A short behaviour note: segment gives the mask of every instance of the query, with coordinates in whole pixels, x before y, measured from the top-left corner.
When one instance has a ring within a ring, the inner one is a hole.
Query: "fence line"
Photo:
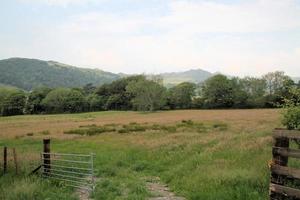
[[[288,158],[290,157],[298,159],[300,158],[300,149],[290,149],[290,141],[300,141],[300,131],[293,130],[279,129],[275,129],[273,133],[273,137],[275,141],[275,145],[274,145],[272,150],[273,158],[271,166],[270,165],[271,177],[269,191],[270,196],[270,200],[294,199],[300,199],[300,189],[296,188],[294,183],[296,180],[300,181],[300,169],[288,167]]]
[[[1,151],[1,155],[4,157],[0,156],[0,164],[1,164],[0,168],[4,175],[5,174],[8,172],[9,168],[9,164],[12,165],[15,169],[15,173],[18,174],[19,172],[19,166],[17,158],[17,152],[15,148],[9,148],[6,146],[4,146],[3,149],[3,155]],[[9,152],[10,150],[12,155],[9,154]],[[3,167],[3,172],[2,170]],[[2,163],[3,161],[3,165]],[[12,162],[13,164],[11,164]]]
[[[33,157],[28,155],[24,155],[24,152],[18,151],[18,156],[17,153],[16,148],[8,148],[5,146],[1,148],[0,161],[0,174],[10,173],[14,172],[16,174],[23,173],[31,175],[36,173],[41,172],[41,177],[55,180],[64,182],[66,186],[69,186],[88,190],[93,191],[95,186],[94,169],[94,154],[82,154],[60,153],[54,153],[50,152],[50,139],[43,139],[43,152],[36,152]],[[31,158],[28,160],[26,159]]]

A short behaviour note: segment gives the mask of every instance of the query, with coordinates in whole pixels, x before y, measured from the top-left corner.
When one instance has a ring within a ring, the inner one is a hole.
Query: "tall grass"
[[[34,176],[16,176],[6,175],[1,177],[0,186],[0,199],[4,200],[8,199],[9,200],[36,200],[49,199],[72,200],[76,200],[79,198],[75,194],[70,188],[62,187],[58,184],[54,184],[54,183],[47,180],[42,180],[41,178]]]
[[[201,122],[194,120],[186,120],[171,124],[152,124],[134,123],[122,125],[115,124],[107,127],[116,129],[112,132],[103,132],[99,134],[92,134],[88,137],[79,137],[72,140],[52,139],[52,152],[87,153],[93,152],[96,154],[95,161],[97,184],[93,197],[95,200],[99,199],[103,200],[118,199],[124,200],[145,199],[151,196],[147,189],[145,180],[152,177],[160,177],[161,181],[167,184],[172,191],[181,196],[194,200],[213,200],[220,199],[229,200],[233,199],[262,200],[268,198],[269,171],[267,163],[271,158],[271,148],[272,144],[271,131],[274,125],[274,120],[267,121],[264,114],[264,124],[259,119],[251,121],[240,119],[239,123],[231,123],[227,121],[216,120]],[[72,190],[67,187],[36,178],[4,176],[0,178],[0,199],[16,199],[21,197],[25,199],[65,199],[77,199]],[[2,140],[1,145],[15,146],[29,152],[41,150],[41,141],[32,136],[18,139],[8,139]],[[138,126],[144,126],[146,131],[138,131],[131,129]],[[93,125],[79,128],[79,130],[105,126]],[[118,133],[125,128],[132,130],[125,133]],[[38,195],[42,198],[37,198],[34,194]]]
[[[91,136],[109,132],[128,133],[138,132],[153,131],[160,131],[172,133],[176,132],[187,131],[206,132],[210,130],[224,131],[228,129],[228,125],[224,123],[216,122],[210,124],[206,124],[199,122],[195,122],[191,120],[182,120],[182,121],[173,125],[155,124],[150,125],[147,123],[141,124],[134,122],[127,124],[122,125],[118,124],[109,124],[98,126],[94,124],[83,126],[81,125],[79,129],[75,129],[64,131],[64,134],[75,134],[80,135]],[[30,136],[34,135],[32,132]]]

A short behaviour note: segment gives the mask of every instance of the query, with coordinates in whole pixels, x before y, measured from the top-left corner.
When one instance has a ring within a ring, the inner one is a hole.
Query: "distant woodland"
[[[125,77],[115,80],[110,83],[105,83],[99,86],[89,83],[81,87],[37,87],[29,92],[13,87],[2,86],[0,89],[0,114],[3,116],[27,114],[68,113],[113,110],[127,110],[150,111],[180,109],[214,109],[237,108],[270,108],[277,107],[283,104],[285,99],[293,99],[293,94],[291,90],[300,90],[300,84],[296,83],[282,72],[277,71],[268,73],[260,78],[250,77],[240,78],[236,77],[230,78],[220,74],[212,76],[202,83],[197,84],[190,82],[183,82],[172,87],[168,88],[164,87],[162,78],[157,76],[147,77],[141,75]]]

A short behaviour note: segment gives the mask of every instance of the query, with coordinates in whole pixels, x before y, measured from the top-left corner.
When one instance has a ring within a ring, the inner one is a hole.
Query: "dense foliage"
[[[51,88],[43,87],[37,88],[27,93],[18,89],[4,87],[0,88],[0,112],[1,116],[24,114],[57,113],[70,113],[90,111],[111,110],[132,110],[149,111],[173,109],[208,108],[259,108],[278,107],[278,105],[288,105],[287,110],[292,109],[299,109],[299,102],[292,104],[286,104],[286,99],[290,99],[296,95],[295,91],[299,90],[300,85],[295,83],[287,76],[282,72],[271,72],[260,78],[247,77],[243,78],[229,78],[223,75],[216,75],[197,85],[189,82],[184,82],[172,87],[168,89],[162,85],[163,81],[160,77],[155,77],[148,78],[142,75],[128,77],[116,80],[111,83],[107,83],[97,87],[92,84],[87,84],[81,88]],[[286,117],[294,118],[299,121],[296,115],[287,112]]]
[[[205,82],[202,89],[204,101],[204,105],[209,108],[225,108],[232,107],[234,104],[234,96],[233,89],[234,91],[233,82],[224,75],[217,75],[205,81]]]
[[[282,123],[289,129],[300,129],[300,88],[298,87],[291,87],[289,90],[289,97],[284,98],[284,102],[283,107],[284,107]]]
[[[84,111],[86,106],[85,103],[86,102],[82,92],[79,91],[75,89],[59,88],[57,88],[48,93],[49,94],[43,99],[42,104],[44,106],[47,113],[59,113],[72,112],[70,113],[80,112]]]
[[[110,84],[105,84],[96,89],[96,93],[103,101],[102,109],[105,110],[128,110],[133,108],[131,100],[133,98],[133,94],[127,91],[126,87],[132,82],[134,83],[138,82],[139,79],[145,79],[145,77],[143,76],[131,76],[131,77],[120,79],[115,81]]]
[[[4,116],[15,115],[23,114],[24,112],[25,105],[26,101],[26,97],[25,92],[15,88],[0,88],[0,115]]]
[[[196,84],[188,82],[184,82],[179,84],[178,85],[173,87],[168,90],[168,104],[170,109],[184,109],[191,108],[192,106],[192,97],[196,96],[195,95]]]
[[[131,101],[133,105],[133,108],[137,110],[150,111],[158,110],[163,108],[165,104],[166,100],[166,88],[157,82],[153,80],[152,80],[141,79],[136,82],[131,82],[127,85],[126,90],[130,95],[131,93],[133,97]]]

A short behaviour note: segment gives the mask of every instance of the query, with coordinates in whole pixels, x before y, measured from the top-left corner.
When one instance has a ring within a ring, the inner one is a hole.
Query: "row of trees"
[[[261,78],[247,77],[242,79],[240,78],[232,78],[230,79],[222,75],[218,75],[211,78],[204,83],[201,88],[202,90],[199,95],[204,107],[207,108],[251,108],[276,107],[282,104],[284,98],[290,96],[289,89],[290,88],[295,86],[299,86],[299,84],[295,84],[293,80],[282,72],[273,72],[265,75]]]
[[[287,98],[291,95],[290,88],[299,88],[300,84],[295,84],[290,77],[286,76],[283,72],[273,72],[267,74],[261,78],[248,77],[244,78],[229,78],[223,75],[217,75],[212,77],[201,84],[197,85],[189,82],[185,82],[168,89],[163,86],[163,81],[158,77],[147,78],[141,75],[128,77],[117,80],[109,84],[105,84],[99,87],[89,84],[82,88],[38,88],[28,93],[14,88],[0,88],[0,114],[3,116],[23,114],[58,113],[69,113],[90,111],[111,110],[132,110],[151,111],[164,109],[217,108],[252,108],[275,107],[283,103],[283,100]]]

